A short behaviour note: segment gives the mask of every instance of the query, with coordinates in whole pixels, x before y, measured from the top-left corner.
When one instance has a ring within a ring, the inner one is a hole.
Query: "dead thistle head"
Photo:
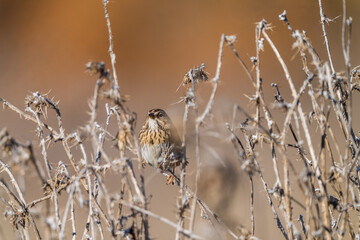
[[[25,99],[25,105],[31,109],[36,113],[39,115],[43,115],[46,119],[47,117],[47,108],[51,105],[46,97],[48,93],[44,94],[40,94],[39,92],[35,92],[30,95],[28,95]]]
[[[103,62],[88,62],[86,65],[86,72],[90,73],[91,75],[98,74],[99,74],[99,79],[103,80],[107,80],[110,81],[111,77],[111,76],[108,69],[105,68],[105,63]]]
[[[205,64],[203,63],[202,62],[201,66],[191,69],[190,71],[185,74],[183,79],[182,84],[184,86],[187,84],[192,82],[193,79],[195,83],[204,82],[202,81],[207,81],[208,79],[207,73],[204,71],[205,67]]]

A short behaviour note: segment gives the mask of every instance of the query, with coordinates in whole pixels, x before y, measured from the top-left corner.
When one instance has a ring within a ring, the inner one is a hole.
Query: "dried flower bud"
[[[258,22],[257,26],[261,31],[267,28],[268,26],[267,22],[264,18],[262,21]]]
[[[92,75],[95,74],[99,74],[99,78],[102,80],[106,80],[110,81],[111,79],[111,75],[108,69],[105,68],[105,63],[103,62],[88,62],[86,65],[86,72],[88,72]]]
[[[47,115],[47,109],[50,105],[46,97],[47,94],[40,94],[39,92],[35,92],[31,94],[33,95],[28,95],[25,99],[25,105],[30,108],[38,114],[43,115],[46,119]]]
[[[125,126],[123,126],[119,131],[117,134],[117,147],[119,148],[120,152],[124,152],[126,148],[127,144],[129,141],[129,132],[127,127]]]
[[[288,21],[287,18],[286,14],[286,10],[284,10],[282,14],[279,15],[279,17],[280,21],[284,21],[287,22]]]
[[[225,39],[228,43],[233,44],[235,43],[237,39],[236,35],[229,35],[225,36]]]
[[[10,202],[12,210],[8,211],[5,212],[5,217],[9,217],[12,224],[16,229],[25,228],[27,223],[29,222],[29,217],[27,212],[23,211],[23,209],[18,207],[17,205],[11,202]]]
[[[61,161],[59,161],[56,171],[56,172],[52,180],[54,185],[55,189],[61,189],[66,187],[67,186],[68,186],[70,179],[68,171],[66,165]],[[52,185],[48,183],[46,187],[45,194],[46,195],[51,193],[52,191],[50,187]]]
[[[86,65],[86,72],[89,72],[90,74],[103,73],[105,70],[105,63],[103,62],[88,62]]]
[[[255,57],[250,57],[251,62],[252,62],[255,66],[257,62],[257,58]]]
[[[201,66],[191,69],[190,71],[186,73],[183,79],[182,84],[185,85],[192,82],[191,79],[192,79],[197,83],[205,81],[209,80],[208,79],[207,73],[203,70],[205,69],[205,65],[204,62]],[[191,77],[190,75],[191,73]]]

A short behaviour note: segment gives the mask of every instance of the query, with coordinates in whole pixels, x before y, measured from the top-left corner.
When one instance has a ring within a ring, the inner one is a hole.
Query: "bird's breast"
[[[142,156],[145,161],[146,162],[151,165],[155,167],[157,167],[159,163],[163,162],[164,160],[162,153],[163,144],[143,144],[141,147]]]
[[[159,129],[156,131],[149,129],[145,130],[140,133],[140,143],[143,144],[148,144],[150,145],[167,143],[169,140],[169,136],[164,130],[160,129]]]

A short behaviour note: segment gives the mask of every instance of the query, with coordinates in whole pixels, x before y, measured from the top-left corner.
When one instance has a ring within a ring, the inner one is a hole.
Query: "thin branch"
[[[141,208],[132,204],[128,203],[123,200],[119,200],[121,204],[122,204],[131,208],[139,212],[141,212],[154,218],[170,226],[175,229],[179,229],[178,228],[177,224],[167,219],[149,211]],[[180,229],[179,231],[187,237],[194,239],[206,239],[202,237],[195,234],[191,231],[184,229]]]
[[[333,64],[331,55],[329,43],[325,26],[326,21],[327,23],[327,18],[325,16],[323,12],[322,3],[322,1],[320,0],[317,2],[319,3],[319,7],[320,13],[321,23],[323,35],[325,42],[326,47],[329,61],[331,69],[333,75],[335,74],[335,70]]]

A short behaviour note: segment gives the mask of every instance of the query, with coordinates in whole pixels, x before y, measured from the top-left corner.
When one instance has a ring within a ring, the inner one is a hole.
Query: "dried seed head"
[[[4,157],[11,157],[11,165],[22,166],[24,166],[31,157],[31,147],[30,145],[26,146],[19,143],[13,138],[11,136],[4,127],[0,132],[0,154],[1,152]]]
[[[243,163],[241,167],[243,171],[245,171],[249,176],[253,176],[257,171],[258,173],[258,169],[255,163],[253,158],[250,156],[243,162]],[[248,153],[250,152],[249,151],[247,151],[247,155],[252,155]]]
[[[237,39],[236,35],[227,35],[226,37],[225,35],[225,40],[230,44],[234,44],[235,43]]]
[[[86,65],[86,72],[90,73],[91,74],[103,73],[105,70],[105,63],[103,62],[88,62]]]
[[[242,225],[241,225],[237,227],[237,229],[240,234],[240,236],[244,237],[244,239],[251,239],[252,234],[251,233],[247,228]]]
[[[360,69],[358,68],[354,68],[351,73],[352,77],[358,80],[360,80]]]
[[[4,156],[8,156],[12,155],[13,150],[18,146],[17,142],[10,136],[5,127],[0,132],[0,151]]]
[[[130,95],[120,95],[119,90],[115,88],[109,88],[111,89],[102,92],[102,97],[104,97],[106,99],[112,100],[116,103],[114,104],[120,104],[126,102],[130,100]]]
[[[29,222],[29,217],[26,211],[25,213],[22,208],[20,208],[15,204],[13,202],[9,202],[9,203],[11,206],[11,210],[5,211],[5,217],[9,217],[12,224],[16,229],[25,228],[27,223]]]
[[[137,116],[136,112],[131,112],[126,115],[126,120],[130,125],[130,127],[131,125],[134,129],[136,125]]]
[[[328,198],[328,204],[334,207],[332,208],[335,209],[340,210],[340,206],[339,203],[340,203],[339,199],[334,197],[331,195],[329,195]]]
[[[105,63],[103,62],[88,62],[86,65],[86,72],[90,73],[91,75],[98,74],[99,74],[99,79],[103,80],[107,80],[110,81],[111,79],[111,75],[109,70],[105,68]]]
[[[286,14],[286,10],[284,10],[282,14],[279,15],[280,22],[281,21],[287,22],[288,21],[287,18]]]
[[[264,19],[261,20],[261,21],[257,23],[257,28],[261,30],[262,32],[262,30],[266,30],[268,27],[269,26],[266,20]]]
[[[331,167],[329,172],[327,173],[328,177],[327,176],[327,181],[332,183],[335,184],[335,183],[337,184],[341,184],[343,181],[342,177],[342,173],[339,169],[335,167]]]
[[[194,80],[196,84],[197,83],[205,81],[209,80],[208,79],[207,73],[204,71],[205,67],[205,65],[204,63],[200,65],[202,66],[197,67],[192,69],[184,75],[184,77],[182,83],[185,87],[185,85],[192,82],[192,80]]]
[[[271,83],[271,86],[275,88],[276,92],[276,95],[274,97],[276,102],[279,103],[283,103],[284,101],[284,100],[281,95],[279,89],[278,85],[275,83]]]
[[[117,135],[117,146],[121,152],[124,152],[126,148],[128,142],[130,142],[129,139],[129,133],[130,135],[128,128],[126,126],[122,126],[122,127],[119,131]]]
[[[47,115],[47,109],[50,105],[46,97],[47,94],[40,94],[39,92],[35,92],[30,95],[28,95],[25,99],[25,105],[30,108],[38,114],[41,115],[43,115],[46,119]]]
[[[250,57],[250,60],[255,66],[257,62],[257,58],[255,57]]]
[[[56,172],[52,180],[55,188],[57,190],[65,187],[69,185],[70,178],[69,175],[66,165],[61,161],[59,161],[56,171]],[[52,185],[48,183],[46,186],[45,195],[50,194],[51,194],[52,191],[50,187]]]

